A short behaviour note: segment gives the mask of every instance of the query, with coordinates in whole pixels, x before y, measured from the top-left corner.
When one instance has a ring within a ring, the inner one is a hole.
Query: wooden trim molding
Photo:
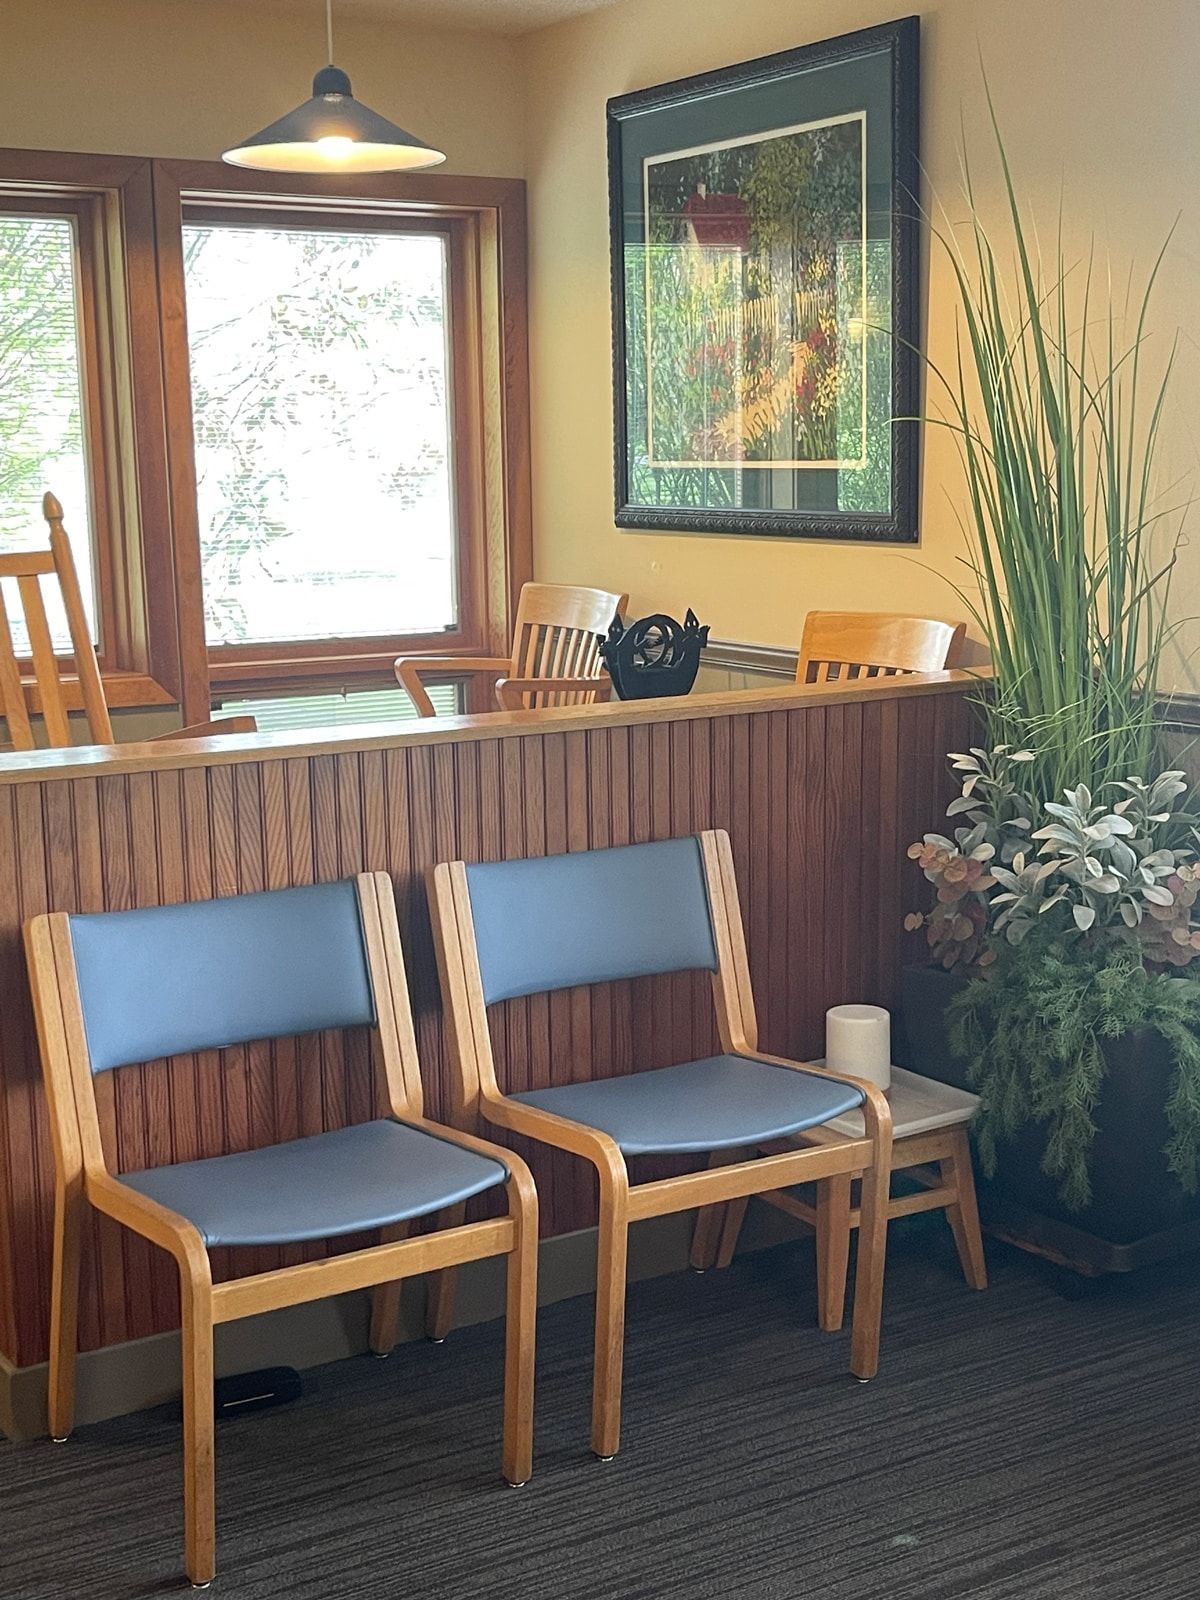
[[[702,657],[702,665],[795,682],[799,658],[798,649],[757,643],[711,638]]]
[[[1,754],[0,787],[60,779],[109,777],[153,771],[236,765],[408,747],[483,743],[587,732],[596,728],[635,729],[723,717],[765,716],[782,710],[813,710],[905,698],[964,696],[981,681],[972,672],[958,670],[885,679],[852,680],[843,685],[797,685],[696,694],[673,699],[624,701],[523,711],[426,718],[405,725],[387,724],[305,732],[234,734],[159,743],[149,742]]]

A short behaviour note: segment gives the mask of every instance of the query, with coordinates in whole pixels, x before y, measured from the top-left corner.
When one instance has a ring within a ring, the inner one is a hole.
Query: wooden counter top
[[[414,720],[411,724],[367,723],[328,729],[218,736],[189,740],[94,745],[0,755],[0,787],[23,783],[204,767],[420,746],[428,746],[660,724],[760,712],[764,713],[945,694],[948,688],[969,689],[979,683],[979,674],[962,670],[849,682],[844,685],[789,685],[577,707]]]

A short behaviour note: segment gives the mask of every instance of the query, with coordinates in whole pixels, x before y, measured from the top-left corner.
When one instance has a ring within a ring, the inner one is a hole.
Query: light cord
[[[333,65],[333,31],[332,8],[332,0],[326,0],[326,24],[327,46],[327,60],[329,64]]]

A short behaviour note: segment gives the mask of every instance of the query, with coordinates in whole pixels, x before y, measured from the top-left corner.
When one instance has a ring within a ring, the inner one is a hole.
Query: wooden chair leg
[[[60,1187],[56,1195],[52,1285],[49,1365],[48,1416],[50,1436],[57,1442],[65,1441],[74,1427],[79,1287],[82,1237],[86,1206],[81,1193]]]
[[[866,1171],[861,1178],[860,1216],[852,1327],[851,1372],[863,1382],[873,1378],[878,1371],[891,1177],[891,1141],[888,1137],[881,1162]]]
[[[451,1267],[429,1274],[427,1283],[426,1320],[426,1336],[431,1342],[442,1343],[447,1336],[453,1324],[458,1269]],[[466,1209],[464,1203],[447,1209],[439,1218],[439,1227],[450,1228],[461,1226],[464,1222]]]
[[[194,1587],[208,1587],[215,1575],[215,1483],[214,1336],[210,1285],[194,1283],[181,1272],[183,1411],[186,1570]]]
[[[507,1278],[503,1475],[512,1486],[520,1486],[531,1478],[533,1467],[533,1437],[538,1235],[537,1206],[525,1203],[516,1217],[517,1239],[508,1257]]]
[[[850,1174],[838,1174],[817,1184],[817,1215],[816,1238],[817,1262],[818,1322],[821,1331],[834,1332],[841,1330],[844,1318],[851,1229],[852,1181]]]
[[[369,1335],[369,1346],[372,1353],[381,1358],[389,1356],[394,1348],[397,1337],[403,1282],[396,1281],[379,1285],[371,1293],[372,1308]],[[398,1242],[407,1236],[409,1224],[405,1222],[380,1229],[380,1243]]]
[[[957,1128],[952,1134],[951,1157],[938,1163],[943,1184],[954,1189],[957,1196],[957,1203],[946,1207],[946,1214],[953,1232],[957,1252],[967,1284],[975,1290],[985,1290],[988,1282],[986,1260],[978,1210],[969,1137],[965,1128]]]
[[[618,1185],[602,1171],[600,1175],[600,1197],[597,1260],[592,1437],[592,1452],[602,1460],[611,1460],[619,1449],[628,1240],[628,1186]]]
[[[715,1262],[717,1269],[725,1269],[731,1266],[749,1202],[749,1197],[742,1196],[730,1201],[726,1205]]]

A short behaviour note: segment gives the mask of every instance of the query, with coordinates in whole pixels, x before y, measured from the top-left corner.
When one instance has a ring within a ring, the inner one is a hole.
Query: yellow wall
[[[270,9],[214,0],[0,0],[0,145],[213,160],[228,146],[306,99],[314,72],[325,64],[324,11],[320,1]],[[516,41],[463,33],[445,33],[353,16],[338,17],[336,8],[335,53],[361,100],[448,152],[445,170],[474,175],[521,176],[523,171],[522,106]]]
[[[920,549],[618,532],[612,522],[610,334],[604,115],[607,97],[887,20],[918,8],[873,0],[630,0],[536,34],[525,45],[529,109],[526,148],[531,208],[536,554],[539,577],[630,589],[634,613],[692,606],[718,637],[794,645],[808,607],[892,609],[964,615],[946,580],[962,548],[953,509],[963,505],[953,444],[942,430],[927,429]],[[1144,269],[1178,214],[1180,223],[1163,276],[1154,326],[1160,353],[1178,326],[1184,333],[1168,464],[1177,473],[1195,467],[1200,366],[1195,333],[1200,290],[1200,8],[1194,0],[933,0],[922,8],[922,154],[931,185],[959,219],[957,152],[960,112],[980,165],[988,151],[978,55],[982,49],[1020,187],[1051,237],[1062,186],[1076,244],[1091,231],[1123,273],[1132,257]],[[944,264],[934,255],[928,313],[930,354],[943,363],[953,351],[952,293]],[[1175,606],[1180,615],[1200,612],[1200,545],[1185,555]],[[989,164],[983,205],[990,210],[999,193]]]

